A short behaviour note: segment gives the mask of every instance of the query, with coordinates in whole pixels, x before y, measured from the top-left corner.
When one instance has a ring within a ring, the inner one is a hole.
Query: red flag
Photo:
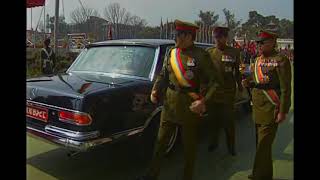
[[[45,0],[27,0],[26,4],[27,8],[31,8],[40,6],[44,6],[45,4]]]
[[[107,38],[108,40],[112,40],[112,28],[110,23],[109,26],[108,34]]]

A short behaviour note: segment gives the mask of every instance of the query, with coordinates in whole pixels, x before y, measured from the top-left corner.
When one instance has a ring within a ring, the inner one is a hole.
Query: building
[[[288,49],[293,50],[294,48],[294,40],[292,39],[277,39],[277,44],[279,49]]]

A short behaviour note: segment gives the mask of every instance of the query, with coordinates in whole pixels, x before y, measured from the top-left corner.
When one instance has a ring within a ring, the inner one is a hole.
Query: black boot
[[[251,173],[249,176],[248,174],[248,179],[253,179],[253,175]]]

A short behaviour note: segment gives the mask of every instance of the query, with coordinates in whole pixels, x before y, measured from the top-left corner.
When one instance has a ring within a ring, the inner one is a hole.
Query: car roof
[[[173,44],[171,45],[175,44],[175,42],[174,40],[166,39],[120,39],[116,40],[111,40],[99,42],[92,43],[89,45],[88,45],[89,47],[96,46],[115,45],[136,45],[153,46],[168,45]],[[212,46],[212,44],[203,43],[199,43],[197,42],[194,44],[199,45],[208,46]]]

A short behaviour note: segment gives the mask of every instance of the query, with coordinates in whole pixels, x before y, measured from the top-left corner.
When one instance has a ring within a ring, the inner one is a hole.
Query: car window
[[[84,54],[79,57],[75,63],[71,68],[70,71],[86,71],[95,72],[110,73],[128,75],[132,76],[136,76],[148,78],[154,58],[155,54],[155,48],[138,46],[104,46],[102,47],[93,47],[87,50]]]

